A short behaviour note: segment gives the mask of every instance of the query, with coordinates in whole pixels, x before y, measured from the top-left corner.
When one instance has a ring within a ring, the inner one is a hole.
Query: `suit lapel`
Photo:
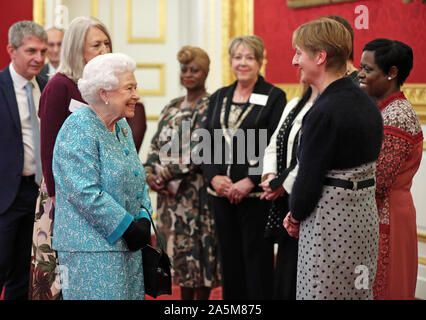
[[[37,75],[36,78],[36,80],[39,86],[40,90],[41,94],[48,81],[47,79],[40,75]]]
[[[46,80],[47,82],[49,79],[48,73],[49,71],[49,65],[50,64],[46,63],[41,70],[38,75],[39,76]]]
[[[18,106],[15,93],[12,79],[10,74],[9,67],[8,67],[1,72],[0,73],[0,90],[2,90],[5,98],[5,108],[8,109],[17,130],[21,133],[21,126]]]

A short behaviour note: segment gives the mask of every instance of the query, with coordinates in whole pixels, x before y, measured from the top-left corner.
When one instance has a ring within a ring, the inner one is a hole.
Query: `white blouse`
[[[262,177],[269,173],[277,174],[277,153],[276,149],[277,137],[282,124],[292,109],[295,108],[300,99],[298,96],[287,103],[278,125],[270,140],[269,144],[265,150],[263,161],[263,170]],[[287,146],[287,153],[286,166],[289,167],[291,162],[293,146],[297,133],[301,127],[304,115],[308,112],[312,105],[312,102],[308,102],[300,111],[293,122],[289,135]],[[288,175],[283,184],[284,189],[290,194],[294,182],[297,174],[298,166],[298,164]]]

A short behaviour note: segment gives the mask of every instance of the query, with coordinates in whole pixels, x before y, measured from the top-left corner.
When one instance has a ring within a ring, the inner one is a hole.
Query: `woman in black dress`
[[[259,73],[263,60],[263,42],[258,36],[243,36],[232,40],[229,47],[231,69],[237,79],[232,85],[217,90],[210,99],[205,127],[209,132],[212,142],[210,152],[212,164],[204,164],[203,171],[210,184],[209,191],[212,201],[212,211],[216,226],[221,266],[224,299],[268,299],[272,297],[274,255],[272,243],[264,238],[264,231],[269,205],[268,201],[259,199],[262,190],[258,185],[261,179],[263,152],[278,123],[286,102],[285,92],[265,81]],[[218,133],[223,135],[224,139],[217,140]]]

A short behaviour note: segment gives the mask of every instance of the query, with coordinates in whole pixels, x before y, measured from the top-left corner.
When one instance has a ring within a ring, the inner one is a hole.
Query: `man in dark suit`
[[[47,49],[47,36],[42,26],[30,21],[20,21],[11,26],[9,30],[9,39],[7,50],[11,58],[11,63],[0,74],[0,148],[1,152],[0,163],[0,291],[4,286],[4,299],[10,300],[19,299],[27,299],[28,292],[32,237],[35,209],[38,192],[38,185],[41,180],[41,172],[39,127],[37,113],[39,99],[46,82],[43,78],[36,76],[43,66]]]

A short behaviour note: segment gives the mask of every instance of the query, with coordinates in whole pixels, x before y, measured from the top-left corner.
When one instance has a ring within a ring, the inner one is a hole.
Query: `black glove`
[[[139,250],[147,244],[150,243],[150,238],[151,234],[150,229],[150,221],[146,218],[142,218],[132,222],[128,228],[124,233],[122,237],[125,241],[130,251],[135,251]]]

